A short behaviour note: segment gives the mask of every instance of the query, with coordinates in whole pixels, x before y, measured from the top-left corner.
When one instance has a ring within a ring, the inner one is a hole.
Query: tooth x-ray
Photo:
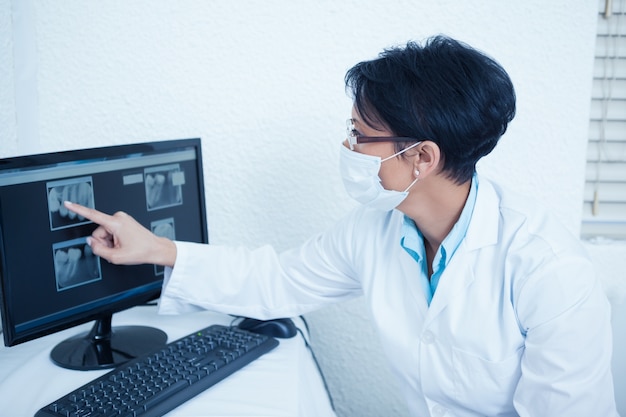
[[[51,230],[55,230],[75,226],[90,222],[83,218],[68,210],[63,204],[64,201],[71,201],[89,207],[94,208],[94,201],[93,184],[91,176],[50,182],[47,183],[48,203]]]
[[[147,207],[148,211],[182,204],[182,191],[181,187],[185,182],[184,172],[180,170],[179,164],[173,164],[170,165],[147,168],[144,173],[144,178]]]
[[[80,238],[69,241],[57,243],[53,245],[53,254],[57,291],[60,291],[79,286],[101,279],[101,274],[99,258],[94,255],[85,238]]]

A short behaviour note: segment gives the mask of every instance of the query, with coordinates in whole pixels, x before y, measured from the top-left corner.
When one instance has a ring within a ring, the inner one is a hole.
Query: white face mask
[[[408,147],[397,153],[383,159],[380,157],[360,153],[351,150],[342,144],[340,154],[340,171],[344,185],[348,194],[357,201],[365,205],[379,210],[388,211],[392,210],[398,206],[408,195],[408,191],[416,182],[417,178],[402,192],[383,188],[378,174],[382,163],[401,154],[419,144],[419,142]]]

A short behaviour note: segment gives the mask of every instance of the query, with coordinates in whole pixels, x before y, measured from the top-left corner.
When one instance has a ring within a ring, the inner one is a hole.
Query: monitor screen
[[[153,300],[159,296],[165,268],[154,265],[116,266],[94,255],[85,241],[97,225],[70,212],[62,204],[68,200],[112,214],[118,211],[125,211],[157,235],[179,240],[208,243],[200,139],[182,139],[87,149],[0,159],[0,299],[5,345],[11,346],[86,322],[96,320],[92,330],[60,343],[52,352],[52,360],[61,366],[76,369],[94,369],[114,366],[166,342],[166,336],[160,330],[133,326],[126,328],[111,328],[111,314]]]

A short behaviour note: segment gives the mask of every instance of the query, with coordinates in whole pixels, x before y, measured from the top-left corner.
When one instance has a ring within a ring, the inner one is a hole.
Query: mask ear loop
[[[381,160],[381,163],[400,155],[405,152],[418,145],[423,142],[419,141],[421,142],[417,142],[404,149],[399,152],[396,153]]]
[[[411,187],[419,180],[419,172],[417,169],[415,172],[415,178],[411,183],[404,191],[404,192],[408,192]]]
[[[421,142],[422,141],[418,142],[417,142],[410,146],[404,149],[397,153],[385,158],[381,160],[381,163],[392,158],[402,154],[403,153],[420,144]],[[409,189],[418,181],[419,177],[419,171],[415,169],[415,175],[416,177],[411,183],[404,191],[404,192],[408,192]]]

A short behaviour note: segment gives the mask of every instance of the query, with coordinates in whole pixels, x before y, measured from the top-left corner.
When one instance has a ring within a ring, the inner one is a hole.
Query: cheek
[[[385,189],[391,190],[404,191],[412,179],[410,173],[411,172],[409,164],[404,159],[392,159],[383,163],[379,172],[379,176],[382,184]]]

